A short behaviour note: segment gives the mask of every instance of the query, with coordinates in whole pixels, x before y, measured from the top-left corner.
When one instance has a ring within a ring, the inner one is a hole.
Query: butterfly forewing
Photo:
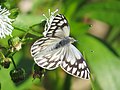
[[[59,38],[55,38],[45,37],[46,38],[42,38],[38,40],[32,45],[31,50],[31,54],[34,58],[34,60],[38,66],[39,66],[46,69],[51,70],[57,68],[61,62],[62,58],[59,56],[63,55],[64,49],[65,48],[54,49],[57,42],[59,42],[60,39]]]
[[[78,51],[80,50],[76,50],[78,49],[71,44],[69,47],[67,47],[66,46],[67,50],[65,54],[65,56],[61,64],[61,68],[66,72],[69,74],[74,76],[77,77],[85,79],[89,79],[90,78],[89,74],[90,75],[89,69],[87,65],[80,52]]]
[[[60,41],[60,39],[58,38],[54,38],[50,37],[52,38],[48,37],[44,37],[40,39],[35,42],[31,47],[31,54],[33,57],[37,54],[41,52],[44,52],[48,50],[49,51],[50,50],[54,47],[56,43]]]
[[[46,29],[49,29],[44,31],[47,31],[44,36],[47,37],[57,37],[61,38],[69,36],[70,31],[70,27],[69,27],[67,19],[62,15],[61,14],[57,14],[54,18],[49,28]]]

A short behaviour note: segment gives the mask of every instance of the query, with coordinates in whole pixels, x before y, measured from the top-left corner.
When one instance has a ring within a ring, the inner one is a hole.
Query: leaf
[[[0,90],[1,90],[1,82],[0,84]]]
[[[99,85],[97,81],[95,80],[91,80],[91,84],[92,90],[102,90]]]
[[[71,79],[72,79],[70,75],[67,74],[64,81],[64,85],[62,90],[70,90],[71,83]]]
[[[9,17],[13,19],[14,19],[18,16],[19,12],[18,8],[13,8],[15,9],[11,9],[10,12],[11,13]]]
[[[107,47],[104,43],[97,39],[91,36],[87,35],[83,35],[81,36],[77,36],[77,40],[81,41],[80,42],[78,45],[78,47],[80,50],[85,52],[85,55],[87,59],[87,62],[90,68],[91,72],[91,73],[94,77],[98,83],[98,84],[102,90],[119,90],[120,88],[120,84],[119,86],[120,81],[120,77],[119,79],[120,73],[120,59]]]
[[[76,36],[77,35],[81,35],[87,33],[90,28],[91,27],[87,24],[82,23],[78,22],[77,23],[73,21],[70,21],[70,28],[71,32],[70,30],[71,35]]]
[[[108,23],[108,24],[116,26],[120,25],[120,19],[119,21],[120,11],[119,13],[120,9],[120,1],[113,1],[109,2],[101,2],[88,4],[84,5],[81,9],[81,11],[80,9],[77,15],[76,13],[77,18],[80,18],[81,15],[83,17],[84,16],[94,19],[98,19]]]
[[[71,20],[75,19],[74,18],[74,13],[75,15],[78,7],[78,6],[85,2],[85,0],[73,0],[75,1],[71,0],[67,0],[63,2],[63,6],[62,11],[67,18]]]
[[[110,12],[104,11],[92,11],[87,13],[90,13],[87,15],[89,18],[101,20],[113,26],[119,26],[120,24],[120,20],[119,19],[120,13],[118,12],[113,12],[115,11]]]
[[[32,65],[32,63],[33,65],[32,60],[28,59],[28,56],[26,59],[25,55],[26,56],[30,53],[28,52],[29,50],[27,45],[24,49],[16,53],[13,58],[14,58],[14,60],[18,68],[21,67],[19,68],[24,68],[26,72],[26,76],[25,80],[21,82],[16,84],[12,82],[11,78],[9,74],[9,72],[13,69],[14,69],[12,62],[9,69],[7,69],[1,68],[0,73],[0,77],[1,89],[4,90],[10,90],[8,89],[15,90],[24,90],[32,87],[32,85],[36,82],[32,82],[33,79],[31,75]],[[26,66],[27,65],[29,66]]]
[[[43,16],[31,15],[27,15],[19,14],[14,23],[13,22],[13,27],[14,25],[15,29],[21,30],[19,31],[27,32],[29,30],[31,31],[28,33],[34,34],[32,35],[37,34],[35,35],[40,36],[40,33],[36,33],[35,31],[30,30],[30,26],[31,27],[39,24],[43,21],[41,20],[44,20]]]
[[[13,22],[13,26],[14,26],[21,29],[29,29],[29,27],[42,22],[41,20],[45,19],[42,17],[44,16],[31,15],[19,14],[14,23]]]
[[[120,31],[119,27],[113,27],[110,31],[107,37],[107,42],[111,44],[111,45],[119,55],[120,57]]]

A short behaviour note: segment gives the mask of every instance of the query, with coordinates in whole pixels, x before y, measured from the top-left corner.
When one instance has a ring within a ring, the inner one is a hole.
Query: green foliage
[[[47,71],[44,77],[40,79],[42,80],[36,80],[38,79],[33,80],[32,73],[33,66],[34,62],[33,59],[30,54],[30,48],[33,43],[36,40],[42,36],[43,29],[42,20],[46,20],[45,19],[42,15],[44,12],[48,17],[48,11],[49,7],[53,12],[57,7],[59,9],[59,13],[61,13],[65,15],[70,25],[70,30],[71,36],[73,36],[77,41],[75,44],[80,51],[85,53],[85,57],[88,65],[90,67],[91,73],[91,86],[92,90],[119,90],[120,88],[119,84],[120,82],[120,77],[119,79],[120,73],[119,71],[120,67],[120,11],[120,1],[116,0],[105,0],[99,1],[101,0],[94,0],[90,1],[86,0],[65,0],[67,1],[61,0],[48,0],[50,1],[42,0],[33,0],[33,6],[28,12],[24,13],[20,10],[18,6],[19,6],[20,0],[3,0],[0,4],[7,7],[9,10],[10,8],[11,15],[10,17],[16,19],[13,23],[13,25],[14,29],[12,35],[14,40],[14,37],[18,37],[21,39],[17,43],[21,42],[21,49],[17,51],[13,49],[13,52],[10,52],[11,47],[8,42],[8,40],[12,37],[8,36],[4,39],[0,39],[0,52],[4,54],[3,55],[6,58],[10,58],[12,57],[14,61],[10,66],[8,69],[4,69],[4,67],[0,67],[0,90],[10,90],[8,89],[15,90],[44,90],[43,87],[47,90],[71,90],[72,82],[72,76],[67,75],[60,70],[59,68],[53,71]],[[109,28],[109,32],[107,32],[106,37],[103,41],[101,39],[90,34],[86,34],[91,30],[89,30],[90,28],[88,24],[82,21],[85,17],[89,18],[91,20],[99,20],[103,22],[108,24]],[[16,71],[16,67],[25,69],[25,79],[22,81],[18,83],[14,83],[11,79],[10,74],[9,76],[10,71],[15,69]],[[2,61],[1,57],[3,56],[1,55],[0,56],[0,61]],[[76,85],[77,88],[80,85]],[[15,62],[16,66],[14,64]]]
[[[119,63],[120,65],[119,57],[116,56],[104,43],[104,42],[102,43],[97,39],[88,35],[84,35],[86,36],[81,36],[78,40],[83,43],[84,46],[80,45],[79,44],[80,49],[85,51],[86,56],[87,60],[92,72],[93,72],[92,76],[96,79],[98,83],[102,90],[110,90],[108,89],[114,90],[118,90],[120,88],[119,85],[120,81],[118,77],[120,76],[119,69],[117,68],[120,68]],[[90,51],[92,50],[93,52]],[[109,84],[109,88],[108,86]]]
[[[119,13],[120,7],[120,1],[112,1],[110,2],[100,2],[87,4],[82,7],[81,10],[78,11],[78,14],[76,14],[76,17],[79,18],[79,16],[85,16],[89,17],[93,19],[98,19],[103,21],[113,26],[119,26],[120,24],[119,15],[120,17],[120,11]]]
[[[28,32],[29,31],[29,33],[32,33],[33,35],[40,36],[40,33],[37,33],[40,32],[39,30],[38,32],[35,31],[32,31],[31,27],[37,24],[40,24],[41,22],[44,19],[43,16],[36,16],[36,15],[22,15],[20,14],[18,15],[18,17],[16,18],[16,21],[13,23],[13,25],[15,27],[15,29],[17,29],[23,31],[23,32]],[[32,18],[34,18],[33,20]],[[32,19],[32,20],[31,19]]]

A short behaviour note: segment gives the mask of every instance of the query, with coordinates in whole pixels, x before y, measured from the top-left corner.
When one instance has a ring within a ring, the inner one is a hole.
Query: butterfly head
[[[69,37],[70,41],[70,43],[73,43],[77,41],[78,40],[73,39],[75,38]]]

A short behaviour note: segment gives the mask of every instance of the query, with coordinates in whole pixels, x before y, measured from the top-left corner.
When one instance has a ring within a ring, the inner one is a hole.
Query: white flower
[[[11,24],[13,23],[11,22],[15,20],[13,19],[11,19],[8,17],[10,14],[9,10],[8,10],[5,8],[2,9],[0,5],[0,38],[5,38],[6,35],[11,35],[13,29],[14,29]]]

